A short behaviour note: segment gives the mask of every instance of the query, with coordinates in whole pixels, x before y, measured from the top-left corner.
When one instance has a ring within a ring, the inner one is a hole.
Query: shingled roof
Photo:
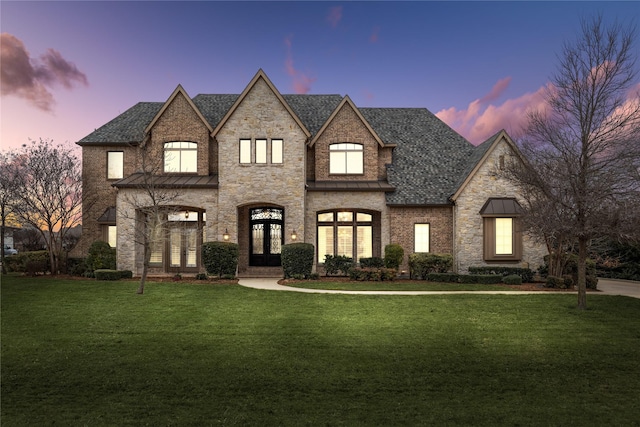
[[[397,145],[394,150],[392,164],[388,166],[388,183],[397,190],[385,194],[389,205],[436,205],[451,204],[450,197],[458,188],[483,153],[480,147],[476,148],[428,110],[423,108],[359,108],[360,112],[384,143]],[[144,135],[144,130],[163,106],[164,102],[140,102],[79,141],[78,145],[135,144],[141,142]],[[342,95],[282,95],[284,99],[314,137],[343,99]],[[216,127],[238,98],[238,94],[199,94],[192,100],[212,128]]]

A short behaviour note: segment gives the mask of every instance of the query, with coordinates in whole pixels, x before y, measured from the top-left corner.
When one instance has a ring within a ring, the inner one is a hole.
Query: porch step
[[[256,267],[248,266],[245,271],[238,272],[238,277],[242,278],[242,277],[246,278],[255,277],[280,278],[284,277],[284,275],[282,267]]]

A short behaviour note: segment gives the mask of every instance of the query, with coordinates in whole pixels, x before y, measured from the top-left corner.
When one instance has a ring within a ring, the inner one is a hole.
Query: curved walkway
[[[285,286],[277,284],[278,279],[274,278],[241,278],[238,285],[256,289],[310,293],[341,294],[380,295],[439,295],[462,294],[500,294],[509,295],[540,294],[540,291],[430,291],[358,291],[336,290],[310,289]],[[620,295],[640,298],[640,282],[606,279],[599,279],[598,288],[602,294],[611,295]],[[556,294],[561,292],[549,292],[548,294]],[[567,291],[566,293],[574,293],[574,291]]]

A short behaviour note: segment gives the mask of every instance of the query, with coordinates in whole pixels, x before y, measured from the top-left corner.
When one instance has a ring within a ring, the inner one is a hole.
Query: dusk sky
[[[540,102],[539,94],[555,70],[562,43],[577,38],[581,18],[602,14],[606,22],[640,25],[640,2],[239,2],[77,1],[18,2],[0,1],[1,51],[1,148],[6,150],[40,138],[74,143],[140,101],[165,101],[180,83],[191,97],[201,93],[240,93],[261,67],[282,94],[296,93],[349,95],[358,107],[426,107],[476,145],[503,127],[512,134],[520,128],[526,109]],[[635,46],[640,50],[640,28]]]

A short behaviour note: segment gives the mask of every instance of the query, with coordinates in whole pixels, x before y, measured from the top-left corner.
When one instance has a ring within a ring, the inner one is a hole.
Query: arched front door
[[[283,243],[284,209],[269,207],[250,209],[250,257],[249,264],[252,266],[281,266],[281,247]]]

